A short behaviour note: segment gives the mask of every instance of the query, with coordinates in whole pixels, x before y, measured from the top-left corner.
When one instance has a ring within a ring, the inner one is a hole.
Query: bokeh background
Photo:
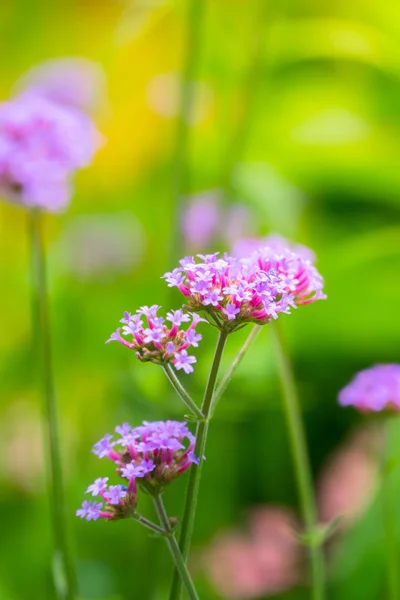
[[[304,414],[322,521],[344,515],[327,547],[330,599],[378,600],[384,597],[384,563],[377,467],[380,442],[379,424],[337,406],[337,393],[356,371],[377,362],[399,361],[400,241],[400,9],[397,2],[286,0],[198,0],[196,10],[189,0],[11,0],[0,4],[1,99],[6,100],[23,72],[48,59],[76,56],[92,59],[103,67],[108,90],[99,87],[95,121],[108,140],[92,166],[77,176],[72,204],[66,213],[46,217],[54,352],[68,508],[69,532],[77,563],[81,598],[99,600],[166,599],[172,569],[166,547],[133,522],[88,523],[73,516],[89,483],[113,470],[90,453],[93,443],[123,421],[182,417],[184,410],[156,365],[142,365],[121,345],[103,345],[124,311],[157,302],[167,309],[180,306],[181,298],[168,290],[159,276],[172,268],[179,252],[226,251],[237,238],[277,232],[315,249],[329,298],[281,317],[295,370]],[[210,434],[196,522],[191,567],[202,598],[277,598],[299,600],[308,598],[304,557],[292,534],[298,515],[298,504],[282,409],[274,355],[266,327],[248,354],[220,404]],[[1,202],[0,271],[1,491],[0,597],[5,600],[53,598],[50,567],[51,539],[41,436],[41,406],[31,340],[29,260],[26,212]],[[201,397],[216,335],[204,327],[195,375],[183,377],[193,395]],[[180,515],[186,482],[184,477],[170,488],[165,498],[170,514]],[[192,105],[186,120],[180,115],[180,78],[183,71]],[[227,366],[247,334],[245,330],[231,337],[223,365]],[[394,492],[400,492],[400,472],[393,470]],[[203,221],[207,214],[214,225],[209,232]],[[142,513],[153,514],[143,499]]]

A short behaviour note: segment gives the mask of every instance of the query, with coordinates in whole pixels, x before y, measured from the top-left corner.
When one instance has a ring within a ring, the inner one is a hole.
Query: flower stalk
[[[216,389],[211,402],[211,416],[213,416],[216,407],[220,399],[224,393],[237,369],[251,345],[260,332],[262,327],[255,325],[252,329],[238,353]]]
[[[300,405],[296,389],[291,365],[286,350],[279,322],[271,326],[272,337],[276,352],[278,372],[283,395],[283,404],[290,442],[303,520],[308,534],[313,534],[317,529],[317,514],[313,490],[311,471],[307,450],[305,433],[301,415]],[[318,544],[311,544],[309,549],[313,600],[324,600],[324,564],[322,542]]]
[[[197,594],[185,561],[181,553],[180,547],[172,530],[168,516],[161,495],[155,495],[153,499],[157,514],[163,527],[165,532],[164,536],[174,562],[177,572],[179,575],[181,584],[185,587],[190,600],[199,600],[199,596]]]
[[[192,413],[195,419],[199,420],[203,420],[204,416],[202,412],[195,403],[194,401],[180,382],[173,370],[169,364],[164,364],[163,369],[168,379],[175,390],[182,400]]]
[[[57,566],[57,573],[61,568],[61,573],[53,577],[58,598],[73,600],[76,595],[76,582],[73,561],[70,551],[67,537],[66,512],[58,428],[56,400],[52,360],[50,326],[46,271],[45,253],[42,239],[41,226],[41,214],[38,209],[30,209],[29,214],[29,229],[33,298],[33,311],[32,315],[34,339],[33,344],[40,362],[40,372],[42,379],[43,393],[44,431],[46,455],[48,459],[48,481],[50,500],[50,505],[54,542],[54,562]]]
[[[393,507],[390,472],[389,466],[391,461],[390,450],[390,444],[392,419],[391,416],[386,416],[384,426],[384,445],[382,459],[382,470],[381,474],[382,480],[382,513],[385,536],[385,540],[387,575],[387,596],[388,600],[399,600],[398,552],[397,548],[396,529],[396,521]]]
[[[221,330],[218,339],[210,372],[202,404],[201,410],[204,416],[204,420],[198,422],[196,430],[196,443],[194,452],[199,459],[199,463],[194,470],[193,466],[190,469],[183,516],[179,544],[184,561],[186,562],[189,553],[197,504],[198,495],[201,477],[201,473],[205,450],[211,413],[212,401],[220,365],[228,334],[225,330]],[[181,592],[181,583],[177,570],[175,570],[169,600],[179,600]]]

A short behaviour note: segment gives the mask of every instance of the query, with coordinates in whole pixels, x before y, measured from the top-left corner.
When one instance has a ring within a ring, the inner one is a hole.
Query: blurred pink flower
[[[327,462],[320,477],[317,494],[320,520],[326,522],[330,522],[338,517],[342,518],[341,524],[347,525],[357,519],[367,508],[373,499],[377,484],[379,470],[378,461],[374,458],[380,439],[379,430],[368,427],[355,431],[332,455]]]
[[[225,598],[258,598],[276,594],[290,588],[296,584],[301,576],[299,568],[301,555],[301,550],[296,540],[294,532],[297,524],[291,513],[284,508],[272,506],[257,506],[250,512],[248,532],[244,533],[232,530],[219,535],[207,551],[204,557],[204,562],[207,573],[218,593]]]

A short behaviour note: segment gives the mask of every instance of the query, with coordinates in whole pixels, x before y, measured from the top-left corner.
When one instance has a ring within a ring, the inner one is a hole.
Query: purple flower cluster
[[[378,412],[386,409],[396,411],[400,410],[400,364],[378,364],[357,373],[353,379],[339,394],[339,403],[343,406],[347,406],[351,405],[361,411],[366,412],[373,411]]]
[[[31,207],[38,207],[54,212],[61,209],[69,202],[71,177],[75,170],[87,166],[91,161],[95,151],[100,144],[101,137],[94,127],[91,120],[80,110],[53,102],[29,91],[7,102],[0,104],[0,193],[10,200]]]
[[[258,249],[251,254],[249,259],[242,259],[243,264],[249,264],[264,271],[275,271],[283,289],[283,294],[287,293],[292,294],[296,305],[308,304],[317,300],[326,299],[323,289],[324,282],[322,277],[313,263],[312,252],[307,248],[303,246],[295,246],[296,250],[284,245],[285,239],[273,236],[271,241],[271,245],[263,246]]]
[[[154,305],[150,307],[143,306],[134,315],[126,312],[121,320],[123,327],[116,330],[106,342],[117,341],[129,348],[135,350],[138,359],[146,362],[150,361],[156,364],[163,364],[172,363],[177,371],[181,369],[186,373],[193,372],[193,365],[196,361],[195,357],[188,354],[188,347],[197,347],[202,336],[196,332],[196,326],[202,319],[196,314],[189,314],[180,309],[175,311],[168,312],[165,319],[157,315],[159,306]],[[186,330],[180,328],[182,324],[191,322]],[[122,336],[128,336],[132,341],[127,340]],[[166,321],[170,323],[167,327]]]
[[[169,287],[177,287],[187,299],[188,308],[193,311],[205,310],[220,328],[232,331],[244,324],[252,322],[262,325],[278,317],[279,313],[288,313],[299,304],[304,304],[326,297],[322,292],[323,282],[322,278],[310,260],[287,249],[278,253],[273,249],[267,247],[259,250],[246,259],[238,259],[225,255],[221,259],[217,253],[209,255],[198,255],[198,260],[192,257],[186,257],[180,261],[180,267],[164,275]]]
[[[148,422],[144,420],[143,425],[133,428],[127,423],[115,428],[118,438],[114,440],[112,435],[107,434],[95,445],[92,451],[100,458],[106,457],[115,462],[117,475],[125,479],[127,485],[108,485],[108,477],[96,479],[85,491],[93,496],[101,496],[106,505],[103,511],[103,503],[85,501],[75,515],[88,520],[95,520],[101,517],[114,520],[131,516],[135,513],[137,502],[137,489],[138,485],[151,494],[158,494],[170,483],[186,471],[192,463],[198,464],[199,460],[194,454],[195,438],[188,428],[186,422],[168,421]]]

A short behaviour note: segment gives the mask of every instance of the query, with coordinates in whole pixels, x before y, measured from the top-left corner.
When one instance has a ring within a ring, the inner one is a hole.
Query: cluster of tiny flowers
[[[70,196],[70,180],[74,170],[87,166],[91,161],[95,151],[101,143],[101,137],[94,127],[90,118],[78,109],[53,102],[28,90],[19,96],[0,105],[0,193],[10,200],[31,207],[38,207],[51,211],[57,211],[66,205]]]
[[[243,259],[242,262],[264,271],[274,270],[280,280],[285,293],[293,294],[295,305],[308,304],[317,300],[326,299],[323,289],[324,282],[322,277],[313,263],[312,256],[312,252],[304,246],[291,248],[283,244],[283,238],[277,238],[273,237],[271,241],[271,245],[264,245],[253,252],[248,259]]]
[[[196,314],[189,314],[180,309],[168,312],[165,319],[157,315],[160,306],[154,305],[150,307],[142,306],[134,315],[126,312],[121,320],[123,327],[116,330],[106,342],[117,341],[129,348],[136,351],[136,355],[139,360],[161,364],[172,363],[176,370],[183,369],[185,373],[193,372],[193,365],[196,361],[195,357],[188,354],[188,347],[197,347],[202,338],[201,334],[197,333],[195,328],[202,319]],[[191,323],[186,330],[180,328],[182,323]],[[122,336],[129,336],[129,341]]]
[[[106,434],[94,447],[92,452],[100,458],[107,457],[116,464],[116,474],[125,480],[124,484],[108,485],[108,477],[96,479],[87,489],[86,493],[101,497],[105,503],[84,501],[80,509],[76,510],[76,515],[87,520],[96,520],[100,517],[113,520],[129,517],[135,514],[137,503],[137,491],[138,485],[153,495],[161,493],[166,486],[186,471],[192,463],[198,464],[199,460],[194,454],[195,439],[185,422],[169,421],[148,422],[144,421],[143,425],[133,428],[127,423],[115,428],[118,438],[114,440],[112,435]]]
[[[351,405],[363,412],[373,411],[377,412],[387,409],[396,411],[400,410],[400,364],[378,364],[356,374],[352,381],[339,393],[339,403],[343,406]]]
[[[180,267],[164,275],[169,287],[177,287],[186,298],[188,308],[193,311],[205,310],[219,326],[231,331],[250,321],[262,325],[278,317],[279,313],[288,313],[299,304],[304,304],[326,297],[322,292],[323,280],[311,261],[288,250],[278,253],[267,247],[259,250],[246,259],[239,259],[226,255],[220,258],[217,253],[209,255],[198,255],[198,260],[192,257],[186,257],[180,261]]]

